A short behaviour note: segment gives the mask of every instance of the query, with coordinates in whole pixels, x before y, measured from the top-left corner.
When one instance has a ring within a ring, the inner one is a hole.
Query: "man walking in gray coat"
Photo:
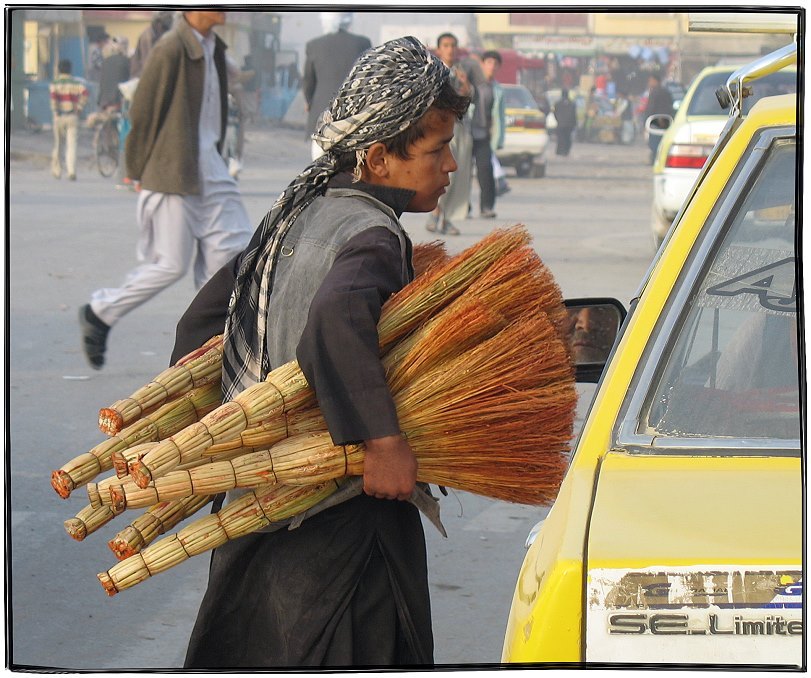
[[[309,41],[304,49],[306,55],[302,87],[305,100],[305,109],[308,113],[307,128],[308,136],[315,131],[318,118],[327,107],[350,71],[358,56],[372,46],[369,38],[348,32],[352,19],[352,12],[321,12],[322,29],[326,34]],[[313,160],[320,156],[324,151],[313,141],[311,151]]]
[[[152,48],[140,79],[130,111],[132,127],[126,142],[126,163],[129,177],[143,185],[136,204],[140,231],[137,248],[140,265],[130,272],[121,287],[98,289],[92,294],[90,302],[80,308],[79,318],[85,354],[94,369],[103,367],[108,331],[120,318],[184,276],[194,258],[194,282],[198,289],[225,264],[246,247],[253,230],[234,179],[230,175],[220,152],[227,124],[227,79],[224,43],[211,29],[225,22],[225,11],[185,11],[175,27]]]

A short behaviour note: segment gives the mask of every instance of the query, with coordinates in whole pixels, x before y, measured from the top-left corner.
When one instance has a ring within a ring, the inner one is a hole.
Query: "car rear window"
[[[794,142],[775,142],[728,218],[729,229],[719,248],[706,263],[700,281],[689,298],[684,315],[670,340],[661,375],[648,395],[639,432],[674,437],[716,437],[786,439],[799,439],[800,427],[799,396],[799,360],[795,242],[795,185],[796,155]]]
[[[707,74],[699,83],[689,102],[687,112],[687,116],[710,115],[728,115],[728,110],[722,109],[714,92],[719,88],[724,85],[734,69],[727,71]],[[773,73],[750,84],[754,93],[744,99],[744,114],[748,113],[756,102],[762,97],[796,92],[797,84],[796,72],[783,71]]]
[[[538,105],[531,93],[526,89],[522,87],[504,87],[504,102],[505,108],[524,108],[539,109]]]

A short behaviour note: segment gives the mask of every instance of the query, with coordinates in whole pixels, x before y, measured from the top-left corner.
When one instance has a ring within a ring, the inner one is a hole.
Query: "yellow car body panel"
[[[796,95],[763,98],[757,103],[712,163],[681,216],[643,284],[638,304],[604,372],[601,385],[590,408],[558,497],[522,565],[509,616],[502,656],[502,662],[580,662],[585,660],[583,611],[585,607],[585,549],[590,520],[601,519],[591,513],[600,465],[611,447],[612,434],[622,405],[651,335],[698,236],[758,129],[796,124]],[[731,457],[727,463],[746,469],[753,461],[741,457]],[[786,461],[777,460],[782,468]]]
[[[686,661],[726,664],[738,663],[801,666],[803,624],[802,473],[800,457],[715,457],[634,455],[610,452],[603,461],[588,533],[585,658],[587,662],[682,663]]]
[[[802,550],[802,477],[799,457],[711,457],[634,455],[611,453],[603,461],[588,538],[588,568],[634,568],[664,565],[727,565],[756,566],[761,565],[800,566]],[[765,545],[758,553],[752,551],[752,543]],[[762,510],[764,503],[768,503],[768,513]]]

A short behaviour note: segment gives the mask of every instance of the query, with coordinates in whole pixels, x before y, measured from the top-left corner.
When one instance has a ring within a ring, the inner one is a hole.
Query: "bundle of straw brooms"
[[[564,475],[577,400],[571,358],[564,336],[566,313],[558,285],[532,248],[524,227],[497,230],[458,255],[449,258],[439,244],[415,249],[416,280],[386,301],[378,326],[380,352],[403,432],[418,459],[418,480],[508,501],[529,504],[550,504]],[[364,445],[334,446],[312,391],[295,360],[274,370],[263,380],[223,404],[220,393],[222,338],[217,335],[128,397],[100,410],[99,428],[111,437],[52,473],[52,486],[65,499],[79,486],[86,486],[90,503],[64,524],[68,533],[79,541],[128,510],[145,509],[108,543],[121,562],[97,576],[110,596],[188,559],[236,538],[301,515],[332,495],[349,477],[363,474]],[[205,507],[218,493],[244,487],[242,496],[162,539],[155,539]],[[97,476],[111,469],[115,473],[96,482]]]

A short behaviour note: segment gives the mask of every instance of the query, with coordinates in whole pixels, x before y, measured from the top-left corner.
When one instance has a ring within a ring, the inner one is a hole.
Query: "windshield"
[[[798,336],[795,270],[795,144],[784,140],[775,143],[728,219],[732,222],[723,242],[706,264],[701,280],[690,298],[685,316],[677,329],[660,378],[648,396],[640,432],[679,437],[714,437],[794,439],[800,438]]]
[[[530,92],[523,87],[503,87],[504,101],[505,108],[526,108],[537,109],[540,108]]]
[[[710,115],[728,115],[728,110],[722,109],[716,97],[715,92],[718,88],[723,86],[735,69],[727,71],[708,74],[700,81],[690,100],[687,112],[687,116]],[[752,88],[753,93],[744,99],[744,114],[748,113],[754,104],[762,97],[796,92],[797,82],[796,72],[780,71],[761,78],[747,85]]]

